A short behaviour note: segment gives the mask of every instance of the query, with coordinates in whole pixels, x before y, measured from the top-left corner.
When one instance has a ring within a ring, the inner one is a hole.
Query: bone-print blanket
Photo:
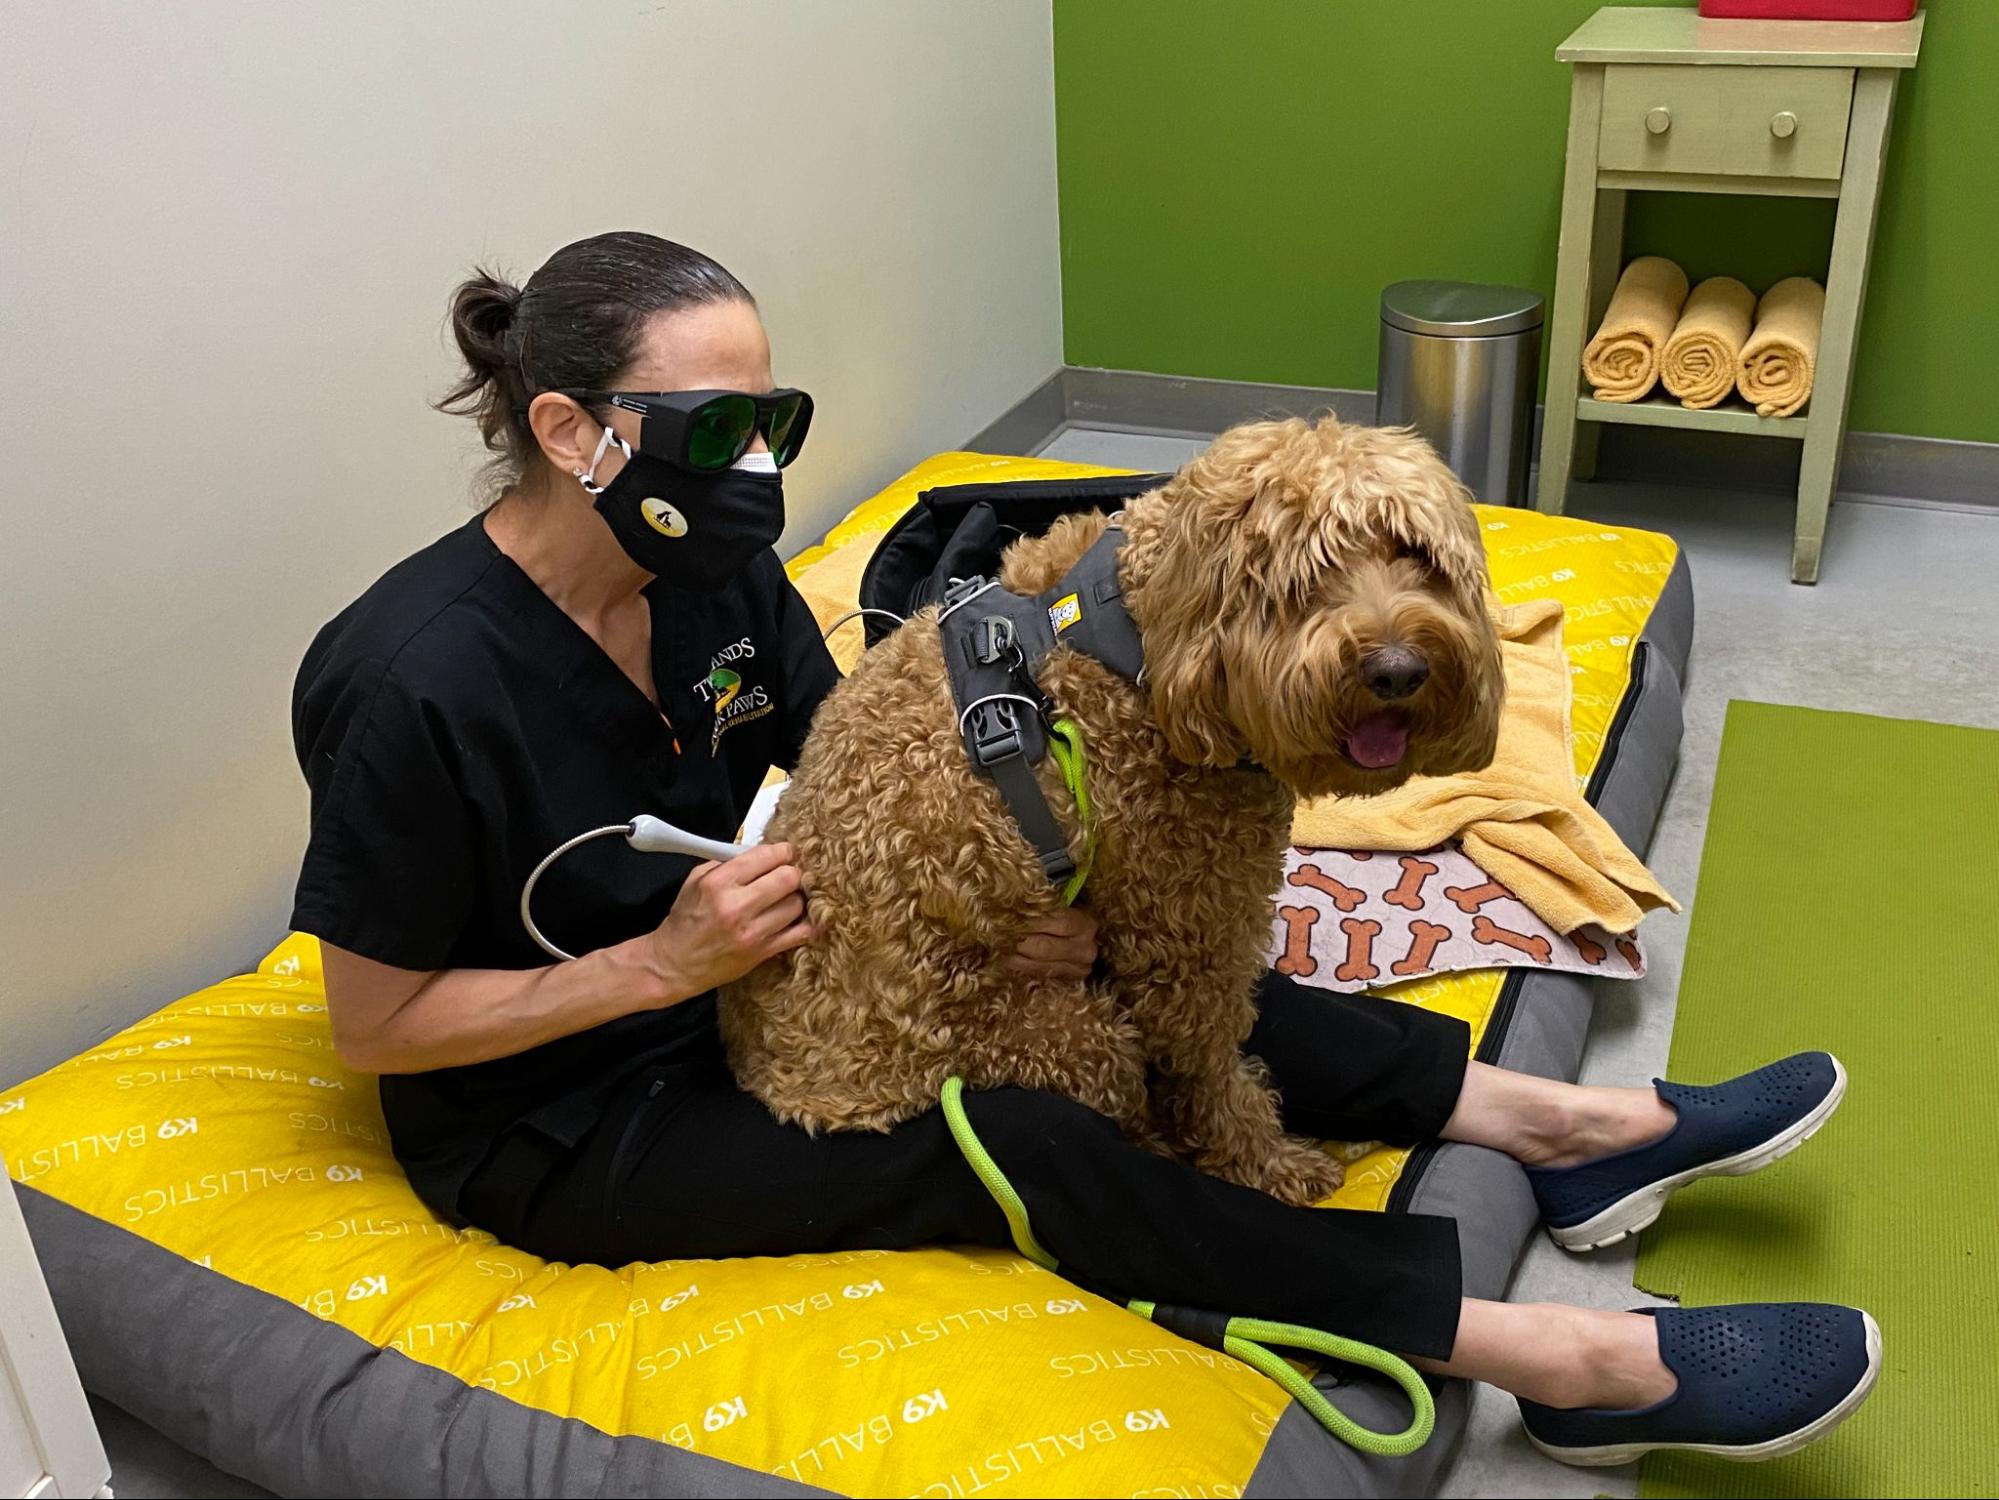
[[[1270,955],[1273,968],[1308,985],[1345,992],[1357,992],[1431,974],[1483,968],[1529,966],[1633,980],[1647,971],[1638,940],[1587,925],[1568,937],[1558,933],[1451,843],[1415,854],[1293,848],[1286,855],[1284,881],[1274,902]]]

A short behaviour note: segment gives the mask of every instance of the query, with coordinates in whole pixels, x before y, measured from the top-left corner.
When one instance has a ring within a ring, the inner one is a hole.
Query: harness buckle
[[[998,663],[1010,650],[1014,657],[1012,667],[1024,667],[1024,655],[1017,642],[1013,621],[1004,616],[987,616],[977,625],[974,649],[976,659],[980,664],[989,666]]]
[[[967,736],[975,764],[983,770],[1003,761],[1023,755],[1025,749],[1017,705],[1012,699],[999,699],[977,705],[968,717]]]

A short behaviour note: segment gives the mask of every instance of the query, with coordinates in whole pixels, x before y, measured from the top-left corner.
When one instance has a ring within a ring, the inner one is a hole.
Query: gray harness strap
[[[1059,643],[1083,651],[1134,682],[1143,676],[1143,649],[1137,629],[1125,608],[1115,565],[1124,534],[1112,525],[1052,589],[1033,597],[1016,594],[983,577],[959,581],[945,595],[939,621],[944,660],[967,752],[976,771],[992,779],[1051,883],[1064,884],[1075,871],[1066,838],[1035,778],[1034,769],[1047,753],[1050,704],[1035,680],[1037,666]]]
[[[1053,644],[1064,644],[1095,658],[1114,671],[1136,683],[1142,678],[1144,666],[1143,649],[1137,626],[1124,606],[1116,559],[1125,539],[1124,533],[1114,524],[1093,544],[1056,586],[1033,601],[1045,610]]]

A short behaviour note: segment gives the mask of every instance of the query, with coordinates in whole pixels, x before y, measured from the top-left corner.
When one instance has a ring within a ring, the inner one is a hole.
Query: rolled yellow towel
[[[1749,338],[1757,303],[1754,293],[1743,283],[1731,277],[1713,277],[1694,288],[1663,351],[1661,378],[1667,390],[1689,408],[1700,409],[1715,406],[1735,390],[1743,347]]]
[[[1777,283],[1764,294],[1757,308],[1755,327],[1742,351],[1737,381],[1739,392],[1764,417],[1789,417],[1803,407],[1812,395],[1826,296],[1823,286],[1808,277],[1791,277]]]
[[[1623,272],[1600,326],[1583,354],[1583,370],[1598,400],[1625,403],[1638,401],[1649,393],[1658,379],[1661,351],[1669,339],[1687,299],[1688,281],[1683,271],[1671,260],[1649,255],[1632,261]]]

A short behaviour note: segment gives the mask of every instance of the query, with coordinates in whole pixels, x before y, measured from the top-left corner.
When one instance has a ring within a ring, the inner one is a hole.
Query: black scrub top
[[[651,584],[652,664],[663,711],[490,539],[479,516],[395,567],[317,634],[293,689],[293,743],[310,790],[311,824],[291,926],[375,961],[412,970],[539,967],[552,962],[523,931],[518,908],[522,882],[548,851],[577,833],[649,813],[709,838],[730,839],[771,764],[792,768],[814,711],[839,678],[810,612],[769,551],[716,594]],[[717,1046],[712,995],[676,1006],[628,1016],[510,1057],[425,1073],[382,1076],[380,1097],[395,1151],[417,1192],[436,1211],[458,1220],[458,1192],[500,1138],[519,1125],[576,1145],[622,1078],[668,1058]],[[613,835],[566,854],[537,884],[534,917],[553,943],[579,954],[651,931],[665,916],[694,860],[637,852]]]

